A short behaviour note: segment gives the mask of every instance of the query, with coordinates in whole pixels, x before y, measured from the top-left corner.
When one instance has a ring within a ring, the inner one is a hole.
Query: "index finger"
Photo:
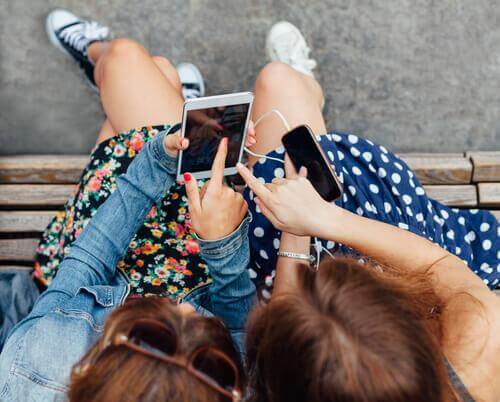
[[[268,203],[272,194],[270,190],[250,172],[250,170],[242,164],[238,163],[236,167],[238,172],[251,190],[265,203]]]
[[[218,148],[214,161],[212,165],[211,174],[211,179],[210,181],[211,187],[216,186],[222,186],[223,179],[224,175],[225,162],[227,154],[228,146],[227,147],[228,142],[228,138],[224,137],[220,142]]]

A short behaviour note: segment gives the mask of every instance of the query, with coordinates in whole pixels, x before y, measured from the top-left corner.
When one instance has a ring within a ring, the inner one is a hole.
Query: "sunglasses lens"
[[[237,369],[235,365],[226,358],[210,350],[206,350],[197,354],[192,362],[192,366],[210,380],[222,388],[229,391],[233,390],[237,386],[236,381],[237,374],[236,371]]]
[[[133,328],[130,334],[130,339],[135,343],[143,347],[146,347],[157,350],[167,355],[171,355],[175,354],[177,343],[174,331],[162,324],[151,322],[138,322]]]

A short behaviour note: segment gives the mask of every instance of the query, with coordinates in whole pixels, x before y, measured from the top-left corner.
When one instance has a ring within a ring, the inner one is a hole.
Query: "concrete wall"
[[[493,0],[169,0],[98,1],[0,0],[0,153],[84,153],[91,148],[103,117],[97,96],[87,88],[77,68],[49,44],[44,31],[44,17],[53,7],[62,6],[110,25],[117,36],[126,36],[140,41],[155,54],[164,55],[174,62],[191,61],[198,65],[206,77],[209,94],[251,89],[257,71],[266,62],[264,46],[266,32],[273,22],[287,18],[302,29],[313,49],[313,56],[319,61],[318,78],[324,87],[327,98],[325,113],[328,128],[357,132],[400,151],[459,151],[469,149],[500,149],[500,2]]]

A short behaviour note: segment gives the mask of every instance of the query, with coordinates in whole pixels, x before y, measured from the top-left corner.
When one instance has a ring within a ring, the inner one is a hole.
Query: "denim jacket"
[[[73,244],[68,255],[62,262],[57,275],[49,287],[38,299],[31,313],[12,330],[0,358],[0,401],[64,401],[66,397],[71,369],[102,334],[105,319],[113,309],[121,305],[129,294],[128,279],[115,268],[127,249],[131,239],[142,224],[153,204],[159,203],[173,183],[176,161],[164,151],[162,133],[148,143],[131,164],[126,174],[118,177],[116,190],[98,210],[78,239]],[[241,352],[244,324],[255,299],[255,288],[246,271],[249,263],[248,216],[236,231],[219,241],[200,241],[200,251],[210,270],[212,282],[189,293],[183,300],[192,304],[203,315],[215,315],[221,318],[230,331],[237,346]]]

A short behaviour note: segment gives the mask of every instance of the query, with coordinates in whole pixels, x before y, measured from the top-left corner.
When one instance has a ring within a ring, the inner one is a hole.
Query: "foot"
[[[49,14],[46,19],[46,28],[49,39],[56,47],[76,61],[85,74],[86,78],[93,89],[98,90],[94,78],[94,64],[88,56],[88,46],[94,42],[108,40],[110,36],[110,29],[93,21],[82,20],[70,12],[62,9],[56,9]]]
[[[181,81],[182,87],[182,93],[185,100],[190,99],[202,97],[205,95],[205,87],[203,78],[198,68],[194,65],[190,63],[182,63],[177,66],[177,70]]]
[[[272,61],[279,61],[289,65],[301,73],[314,77],[312,70],[318,65],[314,59],[309,58],[310,48],[308,47],[304,37],[298,28],[286,21],[282,21],[273,25],[268,34],[266,42],[266,48],[268,56]]]

